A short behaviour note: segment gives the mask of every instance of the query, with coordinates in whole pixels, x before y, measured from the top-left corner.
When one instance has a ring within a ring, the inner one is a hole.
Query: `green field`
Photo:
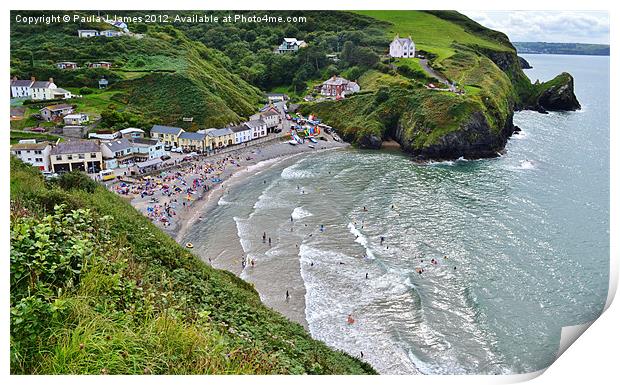
[[[393,24],[387,33],[392,40],[397,33],[402,37],[411,36],[416,45],[416,50],[424,50],[438,55],[437,63],[453,55],[456,51],[452,46],[454,42],[465,45],[476,45],[499,51],[505,51],[510,49],[497,42],[480,37],[465,30],[462,26],[422,11],[392,10],[388,11],[378,10],[355,11],[354,12]]]

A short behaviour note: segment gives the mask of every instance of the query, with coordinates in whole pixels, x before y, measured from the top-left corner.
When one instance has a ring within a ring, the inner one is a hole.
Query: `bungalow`
[[[18,143],[11,146],[11,153],[24,162],[36,167],[42,171],[50,171],[50,155],[51,147],[50,143],[45,141],[37,143],[33,138],[29,140],[20,140]]]
[[[100,62],[96,62],[90,63],[88,65],[89,68],[106,68],[108,69],[112,67],[112,63],[111,62],[101,61]]]
[[[88,138],[91,139],[98,139],[102,140],[109,141],[117,139],[121,137],[119,132],[113,132],[109,130],[100,130],[102,131],[88,133]],[[77,126],[67,126],[63,127],[63,134],[65,129],[73,127],[82,129],[85,127]]]
[[[150,134],[150,138],[157,139],[164,143],[165,146],[179,147],[179,135],[184,131],[182,128],[165,126],[158,125],[154,125],[151,129]]]
[[[325,96],[335,97],[336,99],[342,98],[347,94],[358,92],[360,89],[359,85],[356,82],[350,81],[342,77],[336,76],[334,76],[321,84],[321,94]]]
[[[277,53],[281,54],[283,53],[296,52],[300,49],[298,48],[303,48],[307,46],[306,42],[302,40],[298,40],[295,38],[284,38],[282,43],[281,44],[276,50]]]
[[[288,95],[280,93],[267,93],[266,95],[269,101],[272,102],[283,102],[289,99]]]
[[[127,139],[121,138],[113,141],[101,143],[101,151],[103,159],[105,163],[106,169],[115,168],[133,163],[134,163],[133,148],[133,144]]]
[[[207,135],[210,139],[212,148],[222,148],[234,144],[234,132],[229,128],[223,128],[219,129],[211,129],[205,130]]]
[[[243,124],[250,128],[251,132],[251,137],[252,139],[256,139],[262,137],[267,136],[267,125],[263,119],[260,119],[256,120],[251,120]]]
[[[127,139],[140,139],[144,138],[144,130],[137,128],[124,128],[126,129],[121,129],[119,132],[120,136]]]
[[[50,121],[58,119],[66,115],[71,114],[74,110],[73,106],[66,104],[59,104],[47,106],[39,110],[44,121]]]
[[[167,154],[162,143],[156,140],[140,138],[132,139],[134,158],[136,162],[142,162],[147,161],[153,159],[158,159]]]
[[[240,125],[236,126],[230,127],[234,134],[234,143],[237,144],[243,143],[252,140],[252,132],[251,127],[248,126],[244,124]]]
[[[52,95],[54,99],[69,99],[73,96],[71,92],[62,88],[54,88],[56,89],[52,89]]]
[[[29,80],[21,80],[16,78],[18,77],[13,77],[10,84],[11,92],[11,98],[31,98],[32,86],[35,81],[34,77]]]
[[[179,146],[185,151],[190,151],[205,152],[207,149],[207,136],[205,133],[195,132],[182,132],[179,136]]]
[[[58,69],[74,69],[78,68],[78,64],[74,62],[59,62],[55,64]]]
[[[100,146],[97,142],[84,140],[72,140],[59,143],[50,150],[50,158],[51,170],[54,172],[66,172],[75,170],[86,171],[91,173],[100,171],[102,166],[102,154]]]
[[[81,38],[85,38],[98,36],[99,34],[100,33],[96,30],[77,30],[78,36]]]
[[[64,124],[67,125],[80,125],[89,121],[89,117],[87,114],[83,113],[78,113],[80,114],[70,114],[63,117]]]
[[[112,37],[117,37],[122,35],[123,33],[119,31],[115,30],[104,30],[100,32],[99,31],[99,36]]]
[[[49,78],[49,81],[34,81],[31,87],[31,100],[47,100],[54,99],[54,95],[53,91],[58,87],[53,83],[53,78]]]

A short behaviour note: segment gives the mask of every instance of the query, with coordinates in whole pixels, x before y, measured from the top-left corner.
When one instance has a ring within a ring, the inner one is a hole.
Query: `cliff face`
[[[477,111],[470,115],[469,119],[457,130],[449,133],[439,138],[437,142],[425,147],[413,147],[410,142],[404,141],[402,128],[395,130],[394,135],[395,139],[399,142],[404,150],[412,154],[416,160],[444,160],[457,159],[461,157],[468,159],[472,159],[497,157],[504,148],[508,139],[513,133],[515,129],[512,120],[512,114],[505,124],[499,132],[494,132],[489,125],[484,115],[481,112]]]

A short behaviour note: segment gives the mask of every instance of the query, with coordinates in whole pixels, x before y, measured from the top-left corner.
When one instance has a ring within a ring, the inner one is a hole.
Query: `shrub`
[[[79,171],[71,171],[73,172],[66,173],[61,176],[57,178],[56,182],[58,186],[65,190],[79,189],[91,193],[93,193],[97,187],[97,183],[93,180],[87,175]]]
[[[85,95],[92,94],[94,92],[91,88],[85,87],[83,87],[79,89],[80,94]]]

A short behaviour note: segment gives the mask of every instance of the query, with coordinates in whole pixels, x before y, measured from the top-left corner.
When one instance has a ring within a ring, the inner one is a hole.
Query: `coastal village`
[[[154,125],[148,130],[132,127],[111,131],[87,132],[88,125],[92,123],[89,115],[79,111],[71,103],[72,99],[82,97],[57,86],[52,78],[42,82],[33,77],[29,80],[12,78],[10,88],[12,100],[41,101],[59,101],[41,108],[37,117],[40,121],[56,123],[62,125],[62,135],[55,141],[31,139],[22,139],[11,146],[11,153],[23,161],[36,167],[49,179],[66,172],[81,171],[101,182],[120,195],[134,199],[134,206],[163,228],[174,227],[176,212],[190,205],[219,184],[235,170],[257,158],[275,157],[282,154],[322,149],[328,146],[341,146],[345,145],[332,128],[315,116],[295,115],[297,105],[289,103],[289,96],[283,93],[265,93],[266,104],[246,121],[217,128],[204,128],[190,132],[178,126]],[[304,101],[340,100],[361,90],[357,82],[335,74],[312,89],[314,96],[306,95]],[[412,37],[402,38],[397,35],[389,46],[389,56],[393,58],[418,58]],[[130,33],[125,25],[115,25],[123,30],[77,30],[79,38],[103,36],[112,38]],[[280,54],[293,53],[308,46],[306,42],[292,38],[285,38],[273,53]],[[80,64],[72,61],[56,62],[56,68],[68,71],[80,68]],[[89,68],[111,68],[113,63],[104,61],[82,63]],[[98,80],[99,89],[107,87],[108,83],[104,77]],[[32,132],[46,132],[38,127],[32,127]],[[275,145],[283,146],[278,150],[271,149]]]

